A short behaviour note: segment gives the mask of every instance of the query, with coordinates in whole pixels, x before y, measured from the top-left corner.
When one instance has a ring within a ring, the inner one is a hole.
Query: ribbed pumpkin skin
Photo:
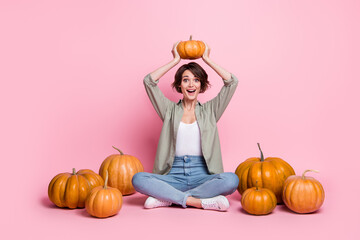
[[[55,176],[51,181],[48,187],[48,194],[49,198],[55,205],[59,207],[78,208],[83,208],[85,205],[85,201],[90,192],[93,188],[104,184],[104,180],[97,174],[91,170],[86,169],[78,171],[76,174],[73,168],[73,174],[67,173],[61,173]]]
[[[205,50],[205,46],[204,42],[195,40],[192,40],[192,38],[190,35],[190,40],[186,41],[182,41],[178,44],[177,49],[177,50],[179,54],[182,59],[196,59],[201,58]]]
[[[93,189],[90,194],[85,203],[86,211],[91,215],[99,218],[103,218],[112,216],[117,214],[120,210],[122,206],[123,201],[121,192],[117,188],[113,188],[109,187],[105,188],[102,185]]]
[[[98,174],[91,170],[87,169],[82,169],[77,172],[77,175],[81,175],[85,177],[88,180],[90,184],[92,189],[95,187],[100,186],[104,184],[104,179]]]
[[[103,162],[100,167],[99,173],[104,179],[107,170],[109,174],[108,186],[113,187],[119,189],[122,195],[128,195],[132,194],[136,192],[132,184],[132,179],[135,174],[139,172],[143,172],[144,170],[143,166],[139,160],[135,157],[130,155],[126,155],[121,153],[122,154],[114,154],[107,157]]]
[[[241,195],[247,189],[255,186],[256,181],[258,181],[258,186],[264,188],[271,190],[276,196],[278,203],[282,203],[282,190],[284,182],[288,177],[295,174],[294,169],[285,161],[280,158],[272,157],[265,158],[262,162],[260,158],[253,157],[246,160],[239,165],[234,173],[239,177],[239,183],[238,190]]]
[[[247,212],[251,214],[258,215],[263,215],[271,213],[274,209],[276,207],[277,201],[275,194],[270,190],[265,188],[258,188],[254,187],[248,189],[244,191],[243,195],[241,197],[241,204],[243,209]]]
[[[239,178],[239,183],[238,190],[241,195],[246,189],[247,189],[255,186],[255,182],[258,181],[259,187],[267,188],[274,192],[276,196],[278,203],[282,203],[282,189],[284,181],[290,176],[295,174],[293,168],[287,163],[283,160],[279,158],[266,158],[262,163],[260,158],[250,158],[245,161],[238,166],[235,172]]]
[[[283,200],[286,206],[293,211],[299,213],[310,213],[320,209],[324,201],[325,197],[325,193],[321,183],[317,180],[311,177],[304,177],[304,179],[300,176],[291,176],[284,182],[283,193]]]

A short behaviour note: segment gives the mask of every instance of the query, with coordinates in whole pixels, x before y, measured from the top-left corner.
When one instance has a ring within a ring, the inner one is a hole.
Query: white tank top
[[[193,122],[195,123],[188,124],[181,122],[180,123],[179,128],[177,133],[176,146],[176,151],[175,155],[177,156],[192,155],[198,156],[202,156],[201,144],[200,131],[197,121]]]

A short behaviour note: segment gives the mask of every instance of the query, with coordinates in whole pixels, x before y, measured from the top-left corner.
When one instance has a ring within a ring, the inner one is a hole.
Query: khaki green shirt
[[[219,137],[216,123],[220,118],[230,101],[235,91],[238,84],[237,78],[231,73],[231,80],[224,80],[224,85],[216,97],[209,101],[203,104],[198,101],[195,110],[195,115],[200,129],[202,153],[207,165],[208,169],[211,174],[223,173],[223,168]],[[183,115],[183,107],[182,100],[176,103],[166,98],[157,85],[159,80],[155,81],[152,79],[150,73],[144,77],[144,83],[146,91],[153,106],[163,122],[154,165],[153,169],[153,173],[159,174],[163,175],[169,173],[174,160],[178,128]]]

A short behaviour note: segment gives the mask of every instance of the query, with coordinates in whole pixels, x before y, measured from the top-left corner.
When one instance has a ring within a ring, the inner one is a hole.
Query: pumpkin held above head
[[[189,37],[191,38],[187,41],[182,41],[178,44],[177,49],[177,50],[179,54],[182,59],[196,59],[201,58],[205,50],[205,46],[204,42],[195,40],[192,40],[192,36]]]

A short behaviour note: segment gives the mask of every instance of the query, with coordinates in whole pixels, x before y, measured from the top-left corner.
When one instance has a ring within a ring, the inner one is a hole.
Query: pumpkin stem
[[[262,151],[259,143],[257,143],[259,149],[261,154],[261,160],[259,161],[263,162],[264,160],[263,152]]]
[[[104,185],[104,189],[107,189],[108,177],[108,170],[106,170],[105,180]]]
[[[113,148],[119,151],[121,155],[124,155],[122,151],[114,146],[112,146]]]
[[[307,169],[309,170],[305,170],[302,175],[302,179],[304,180],[305,178],[305,174],[310,171],[313,172],[319,173],[319,171],[317,170]]]
[[[192,39],[192,35],[190,35],[190,42]]]
[[[72,175],[76,175],[76,171],[74,167],[72,170],[73,170]]]
[[[258,191],[258,181],[257,179],[255,184],[256,188],[256,191]]]

